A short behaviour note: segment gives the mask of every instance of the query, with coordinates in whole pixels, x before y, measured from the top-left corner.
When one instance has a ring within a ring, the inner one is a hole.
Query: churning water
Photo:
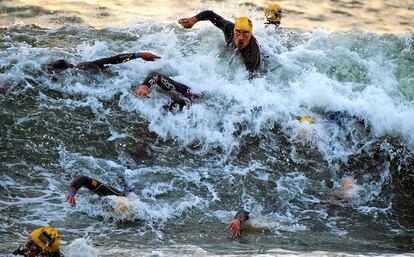
[[[250,256],[254,254],[315,256],[360,254],[367,255],[413,253],[414,90],[413,1],[313,1],[305,4],[301,1],[281,1],[286,10],[282,30],[263,25],[261,8],[266,2],[202,1],[185,4],[177,1],[89,1],[82,3],[65,1],[0,1],[0,83],[1,91],[0,128],[1,134],[0,157],[0,254],[8,254],[22,244],[32,229],[45,225],[56,226],[62,237],[62,250],[68,256],[167,256],[229,254]],[[199,23],[191,30],[179,29],[176,20],[209,8],[230,19],[245,13],[254,19],[254,34],[267,58],[267,71],[250,80],[237,54],[225,46],[222,33],[208,22]],[[130,91],[141,83],[147,73],[154,70],[166,74],[204,94],[205,98],[180,112],[165,112],[163,107],[170,99],[160,91],[152,90],[150,99],[136,99]],[[42,65],[62,58],[74,63],[140,50],[152,51],[163,58],[155,62],[133,61],[110,67],[110,72],[92,73],[73,71],[54,78],[42,71]],[[88,175],[127,192],[131,203],[131,212],[117,216],[110,210],[116,200],[110,197],[98,198],[82,188],[77,196],[78,206],[71,209],[64,200],[70,180],[81,175]],[[233,239],[225,227],[241,207],[252,212],[251,225],[263,228],[261,233],[243,233],[240,239]],[[340,187],[342,177],[351,177],[355,184],[348,202],[333,203],[329,196]],[[300,116],[312,116],[316,122],[312,124],[298,122]]]

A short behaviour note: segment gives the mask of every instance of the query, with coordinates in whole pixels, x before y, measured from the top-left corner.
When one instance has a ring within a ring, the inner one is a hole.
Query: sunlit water
[[[265,2],[209,1],[183,4],[179,1],[87,1],[83,4],[65,1],[0,1],[1,12],[0,67],[1,104],[0,191],[0,254],[7,254],[23,243],[30,231],[39,226],[48,225],[56,227],[62,235],[62,250],[68,256],[206,256],[217,254],[251,255],[256,254],[317,256],[334,255],[391,255],[413,252],[413,202],[414,99],[413,6],[410,1],[334,1],[307,3],[300,1],[281,1],[287,11],[283,21],[284,31],[263,25],[261,8]],[[247,13],[254,19],[255,35],[267,57],[268,71],[250,81],[237,55],[224,46],[223,34],[207,22],[197,24],[192,31],[178,28],[176,19],[210,8],[230,19]],[[149,99],[141,100],[129,94],[152,69],[161,72],[206,94],[202,100],[181,112],[170,113],[161,108],[170,98],[154,89]],[[110,72],[94,74],[82,72],[70,72],[56,78],[46,74],[40,66],[61,57],[74,63],[145,49],[160,55],[162,59],[153,63],[137,60],[111,67]],[[120,217],[111,210],[116,200],[110,197],[99,198],[82,189],[77,196],[78,206],[72,209],[63,201],[70,180],[80,175],[88,175],[127,192],[132,211]],[[240,239],[233,239],[225,228],[237,210],[242,208],[252,212],[251,224],[265,229],[263,233],[243,233]],[[349,203],[330,203],[331,192],[339,187],[343,176],[353,177],[355,184]],[[312,116],[316,124],[298,123],[299,116]]]

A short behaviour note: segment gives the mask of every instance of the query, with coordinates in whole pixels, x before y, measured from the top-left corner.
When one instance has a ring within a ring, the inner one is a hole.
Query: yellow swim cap
[[[59,250],[60,242],[60,236],[57,231],[57,230],[51,227],[43,227],[33,231],[31,234],[31,240],[37,245],[43,249],[49,251],[54,252]]]
[[[268,22],[273,24],[275,23],[279,24],[283,15],[281,6],[277,4],[274,4],[270,5],[265,8],[265,12],[264,14]]]
[[[244,16],[245,17],[240,17],[236,19],[235,23],[234,30],[245,30],[249,32],[252,32],[253,28],[251,20],[249,18]]]
[[[314,119],[313,119],[310,117],[301,117],[299,121],[301,123],[302,123],[306,122],[310,124],[315,123]]]

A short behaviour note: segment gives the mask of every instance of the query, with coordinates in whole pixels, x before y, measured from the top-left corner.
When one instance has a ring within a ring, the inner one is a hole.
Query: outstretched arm
[[[224,31],[226,26],[226,25],[230,24],[234,24],[233,23],[225,19],[214,12],[210,10],[206,10],[199,13],[195,16],[187,18],[183,18],[179,20],[180,25],[185,28],[189,29],[193,27],[195,23],[199,21],[210,20],[213,24],[219,28]]]
[[[75,178],[70,185],[68,190],[68,194],[66,196],[66,201],[70,203],[72,207],[76,207],[76,203],[75,196],[78,190],[83,186],[84,186],[90,190],[100,195],[105,196],[110,195],[125,196],[123,193],[113,187],[107,186],[100,182],[87,176],[81,176],[76,178]]]
[[[108,57],[100,59],[94,61],[86,62],[79,63],[76,67],[79,68],[102,68],[106,65],[113,64],[118,64],[135,59],[140,58],[147,61],[154,61],[158,59],[160,59],[160,57],[149,52],[137,52],[135,53],[130,53],[115,55],[117,56]]]
[[[230,223],[228,227],[228,228],[233,236],[237,237],[240,236],[240,228],[242,223],[247,221],[249,218],[249,212],[242,210],[240,211],[238,211],[234,218]]]

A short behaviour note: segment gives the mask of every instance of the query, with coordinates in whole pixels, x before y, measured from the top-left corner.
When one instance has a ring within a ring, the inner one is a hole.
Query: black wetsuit
[[[99,181],[98,181],[87,176],[82,176],[75,178],[70,185],[69,191],[74,193],[75,195],[79,189],[83,186],[84,186],[95,193],[101,196],[107,196],[111,195],[120,196],[125,196],[125,194],[118,190],[110,186],[105,185]]]
[[[234,48],[236,48],[233,42],[234,23],[227,20],[212,11],[208,10],[200,13],[195,16],[198,21],[210,20],[214,25],[222,30],[224,34],[226,43]],[[251,40],[248,45],[248,46],[240,50],[242,56],[247,70],[251,72],[256,71],[259,69],[261,61],[260,50],[259,46],[255,38],[253,36]]]
[[[173,80],[167,77],[156,72],[150,72],[141,84],[145,85],[149,87],[156,84],[161,88],[166,91],[170,92],[172,91],[177,92],[181,94],[180,96],[173,94],[171,96],[172,102],[169,104],[164,106],[164,109],[171,110],[177,106],[181,109],[185,106],[189,105],[193,101],[198,98],[202,97],[202,95],[195,94],[191,92],[189,87],[183,84]]]
[[[155,84],[159,85],[163,90],[168,91],[175,91],[187,97],[190,93],[190,89],[189,87],[185,85],[175,81],[167,77],[156,72],[150,72],[144,80],[142,84],[146,85],[150,87]]]
[[[32,240],[29,240],[23,247],[19,247],[16,251],[13,252],[13,255],[17,255],[27,257],[34,257],[32,256],[39,257],[65,257],[61,254],[59,250],[54,252],[51,252],[43,249],[39,246],[35,244]]]
[[[61,72],[68,69],[72,68],[83,69],[96,70],[100,70],[104,69],[107,65],[114,64],[118,64],[126,62],[130,60],[139,58],[138,53],[124,53],[126,54],[121,54],[114,56],[100,59],[93,61],[86,62],[82,62],[76,65],[76,66],[62,59],[52,62],[44,66],[45,71],[52,73],[55,72]]]

